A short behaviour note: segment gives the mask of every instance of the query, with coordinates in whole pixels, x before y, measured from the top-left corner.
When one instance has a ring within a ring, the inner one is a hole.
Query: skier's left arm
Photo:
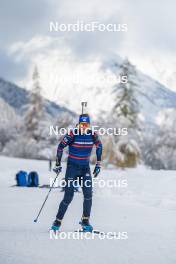
[[[94,136],[94,143],[96,147],[96,150],[97,162],[93,173],[95,178],[96,176],[97,178],[97,176],[100,172],[101,166],[102,150],[103,150],[102,143],[98,135],[98,134],[95,133]]]

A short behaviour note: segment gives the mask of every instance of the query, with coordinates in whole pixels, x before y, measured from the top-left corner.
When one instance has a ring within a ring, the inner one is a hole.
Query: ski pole
[[[46,202],[53,187],[59,174],[58,172],[53,182],[52,186],[51,186],[47,195],[41,207],[37,216],[34,220],[35,224],[37,222],[43,208]]]

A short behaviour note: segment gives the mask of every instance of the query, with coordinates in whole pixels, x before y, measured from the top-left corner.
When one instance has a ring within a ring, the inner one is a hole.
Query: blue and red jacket
[[[68,161],[81,165],[88,165],[89,163],[91,153],[94,145],[96,146],[96,151],[97,161],[101,161],[102,151],[102,144],[97,134],[92,132],[91,130],[86,134],[74,133],[74,131],[78,133],[78,129],[74,129],[76,130],[70,132],[70,133],[65,135],[61,141],[58,146],[57,153],[57,159],[60,163],[62,157],[63,151],[63,149],[68,145],[69,149]]]

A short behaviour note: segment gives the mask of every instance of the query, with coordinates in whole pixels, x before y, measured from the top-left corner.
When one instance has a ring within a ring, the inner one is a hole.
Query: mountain
[[[176,93],[170,90],[170,89],[159,82],[155,80],[149,76],[141,72],[140,70],[136,69],[136,77],[135,75],[137,85],[134,89],[134,93],[136,98],[139,103],[140,108],[140,112],[143,116],[144,119],[147,124],[154,124],[156,123],[156,119],[160,111],[162,111],[165,109],[172,108],[176,108]],[[120,72],[120,67],[122,62],[121,60],[119,61],[111,61],[104,63],[103,67],[101,68],[106,72],[110,72],[115,75],[113,76],[118,76]],[[114,99],[112,89],[113,91],[113,86],[108,88],[107,97],[109,96],[111,98],[112,104],[114,103]]]
[[[138,83],[137,81],[138,85],[135,89],[136,97],[137,98],[140,105],[140,110],[144,117],[146,122],[148,123],[149,122],[156,123],[156,119],[160,111],[162,111],[165,109],[172,108],[176,108],[176,93],[172,91],[168,88],[157,81],[139,71],[137,73]]]
[[[1,120],[3,115],[4,119],[8,118],[7,119],[8,121],[9,117],[9,116],[13,116],[12,120],[15,116],[15,115],[20,117],[24,114],[28,104],[29,104],[29,96],[30,92],[10,82],[6,81],[1,78],[0,79],[0,102],[1,108],[0,106],[1,114]],[[49,118],[53,119],[54,118],[58,118],[58,116],[66,113],[70,115],[71,117],[75,117],[76,116],[74,112],[65,107],[62,107],[53,102],[50,101],[46,99],[44,99],[44,107],[45,111],[49,117]]]
[[[15,112],[13,108],[1,98],[0,99],[0,114],[1,112],[0,119],[0,123],[3,124],[7,124],[8,122],[12,123],[15,119],[16,120],[17,117]]]
[[[100,116],[105,120],[115,103],[115,98],[113,92],[114,87],[119,81],[118,77],[123,60],[118,56],[114,56],[107,60],[97,60],[89,62],[78,61],[74,62],[69,61],[64,63],[61,60],[52,66],[56,69],[50,72],[50,78],[46,80],[46,76],[41,68],[40,75],[41,79],[42,95],[46,98],[45,103],[45,109],[51,118],[57,118],[60,113],[67,113],[73,116],[80,113],[81,110],[80,101],[88,101],[88,111],[95,122]],[[134,92],[139,103],[141,115],[146,124],[155,124],[159,112],[169,108],[176,108],[176,93],[171,90],[156,80],[136,69],[136,74],[137,86],[135,87]],[[30,87],[27,87],[27,90],[23,89],[16,85],[0,79],[0,97],[19,115],[23,114],[29,101],[28,98],[30,91]]]
[[[95,120],[103,116],[106,120],[106,115],[110,112],[115,102],[113,91],[113,87],[118,83],[118,76],[120,69],[120,67],[123,61],[119,56],[113,57],[103,62],[101,59],[92,61],[85,62],[77,60],[73,65],[71,59],[63,63],[63,61],[58,61],[53,64],[48,75],[43,68],[39,69],[41,74],[41,85],[43,89],[42,94],[48,99],[55,102],[60,102],[58,103],[66,108],[69,104],[69,109],[79,114],[81,109],[80,104],[81,101],[88,101],[88,111],[93,119]],[[154,123],[157,116],[160,111],[166,108],[176,108],[176,93],[149,76],[136,69],[137,75],[137,81],[138,85],[135,89],[136,98],[140,105],[141,113],[146,123]],[[50,78],[46,79],[49,74]]]

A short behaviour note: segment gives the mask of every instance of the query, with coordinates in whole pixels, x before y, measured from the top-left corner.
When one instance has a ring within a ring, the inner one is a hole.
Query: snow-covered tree
[[[39,141],[41,136],[40,125],[43,115],[43,99],[41,95],[41,87],[39,81],[39,73],[37,67],[35,67],[33,74],[33,85],[32,90],[30,94],[29,103],[29,107],[26,114],[24,119],[25,127],[26,132],[29,138],[33,138],[34,140]]]
[[[140,156],[140,151],[137,142],[138,136],[139,138],[138,132],[140,128],[139,115],[139,103],[136,98],[135,89],[138,85],[137,80],[137,75],[135,67],[126,58],[120,68],[120,78],[121,82],[116,85],[113,90],[114,96],[114,100],[115,102],[112,108],[111,115],[109,118],[111,121],[113,126],[117,128],[127,128],[129,134],[125,136],[114,136],[113,142],[111,138],[111,142],[113,143],[112,151],[114,154],[112,155],[115,163],[119,166],[124,167],[129,167],[136,166]]]
[[[138,120],[139,104],[135,96],[134,91],[135,93],[135,88],[137,85],[137,74],[134,66],[126,59],[120,68],[120,77],[121,82],[114,87],[114,91],[113,92],[115,96],[115,105],[113,106],[112,113],[113,119],[117,121],[120,125],[130,128],[136,129],[138,125]]]
[[[173,109],[166,109],[160,112],[157,118],[157,122],[159,126],[157,133],[154,133],[148,136],[145,141],[145,149],[143,152],[143,157],[145,164],[149,166],[154,169],[166,169],[170,170],[172,169],[176,169],[176,114],[176,109],[171,108]]]

